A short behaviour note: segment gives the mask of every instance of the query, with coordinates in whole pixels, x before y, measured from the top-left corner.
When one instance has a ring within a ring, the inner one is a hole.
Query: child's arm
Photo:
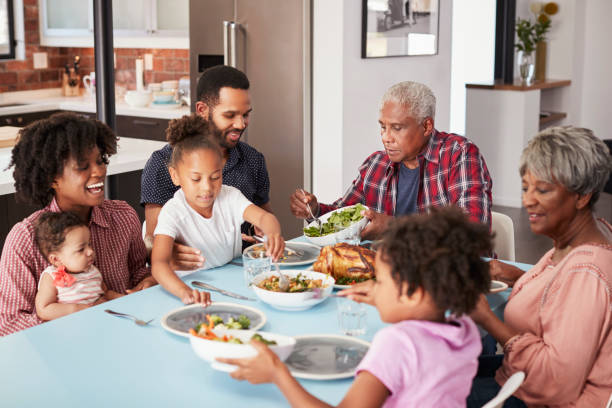
[[[125,295],[108,289],[108,288],[104,282],[103,281],[101,286],[104,293],[103,297],[107,300],[112,300],[120,297],[125,296]]]
[[[270,213],[253,204],[251,204],[245,209],[243,217],[245,221],[246,221],[261,229],[267,238],[265,245],[271,256],[276,261],[282,256],[285,247],[285,243],[281,233],[281,229],[280,224],[276,217]]]
[[[53,283],[53,279],[49,274],[45,273],[41,278],[40,285],[35,298],[35,304],[36,312],[39,318],[46,321],[51,320],[88,308],[91,305],[85,304],[63,304],[57,302],[57,289]]]
[[[174,241],[172,237],[165,235],[160,234],[155,235],[151,259],[151,265],[152,275],[157,281],[161,285],[168,291],[180,299],[186,304],[195,303],[210,304],[210,294],[207,292],[201,292],[190,288],[175,274],[170,265]]]
[[[257,341],[251,341],[251,345],[257,349],[258,353],[257,357],[242,359],[217,359],[221,362],[236,365],[240,368],[230,373],[233,378],[239,380],[246,380],[254,384],[272,382],[276,384],[292,406],[297,407],[330,407],[330,405],[309,394],[290,373],[286,365],[281,362],[277,355],[272,352],[266,345]],[[339,407],[381,407],[389,395],[389,391],[382,382],[368,371],[362,371],[357,376],[351,387],[339,405]]]

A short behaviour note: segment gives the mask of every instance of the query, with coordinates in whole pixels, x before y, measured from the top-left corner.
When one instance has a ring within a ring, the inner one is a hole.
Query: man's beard
[[[228,150],[234,148],[237,144],[239,140],[235,143],[227,141],[227,134],[234,130],[238,131],[242,133],[243,132],[233,128],[233,127],[225,131],[224,131],[217,127],[213,119],[211,110],[208,115],[208,120],[209,124],[212,128],[214,136],[217,141],[222,148]]]

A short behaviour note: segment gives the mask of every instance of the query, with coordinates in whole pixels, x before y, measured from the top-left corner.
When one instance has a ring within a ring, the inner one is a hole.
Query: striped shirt
[[[102,276],[99,270],[92,264],[87,270],[80,273],[69,273],[76,281],[70,286],[66,287],[60,286],[56,286],[57,292],[57,303],[80,304],[91,304],[100,298],[104,293],[102,286]],[[51,265],[45,269],[41,275],[48,274],[54,280],[57,270],[55,266]],[[38,285],[38,289],[40,289],[41,278]]]
[[[0,261],[0,337],[42,323],[35,312],[35,298],[38,282],[43,271],[49,264],[36,245],[34,239],[34,224],[41,213],[51,211],[59,213],[60,209],[54,199],[47,207],[34,213],[13,227],[6,238]],[[96,254],[96,264],[108,289],[122,293],[138,284],[141,280],[150,274],[150,269],[146,265],[146,250],[141,233],[142,227],[135,210],[123,201],[105,200],[101,205],[92,208],[89,224],[92,246]]]
[[[491,227],[491,194],[492,182],[485,161],[476,145],[466,138],[453,134],[448,134],[434,130],[424,151],[418,155],[420,178],[417,200],[417,211],[421,213],[432,207],[440,207],[454,204],[464,209],[472,221],[485,223]],[[368,157],[360,167],[358,176],[342,197],[330,205],[320,203],[320,215],[341,207],[360,203],[378,212],[395,216],[400,163],[392,163],[385,151],[377,151]]]

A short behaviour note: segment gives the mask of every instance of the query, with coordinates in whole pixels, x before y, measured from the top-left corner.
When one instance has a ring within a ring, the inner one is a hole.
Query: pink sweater
[[[511,338],[505,345],[505,356],[503,364],[496,374],[496,381],[503,385],[510,375],[519,370],[526,373],[526,379],[515,395],[531,406],[570,407],[604,407],[612,392],[612,245],[583,245],[573,249],[562,261],[555,265],[551,261],[552,249],[536,265],[517,281],[505,310],[505,322],[519,334]]]

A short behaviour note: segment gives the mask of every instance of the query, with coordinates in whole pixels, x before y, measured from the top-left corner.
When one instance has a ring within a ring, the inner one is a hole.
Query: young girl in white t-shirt
[[[284,251],[284,241],[279,223],[275,216],[253,204],[236,188],[222,184],[222,173],[224,162],[222,151],[214,139],[214,128],[201,117],[195,114],[171,121],[166,133],[168,141],[173,148],[172,155],[168,166],[173,183],[181,187],[163,207],[160,212],[154,234],[154,243],[151,257],[152,275],[163,287],[186,303],[209,303],[209,294],[189,288],[172,269],[170,265],[174,241],[199,249],[205,259],[204,268],[211,268],[223,265],[240,255],[242,246],[241,225],[245,220],[259,228],[267,238],[266,247],[269,255],[274,259],[278,259]]]
[[[481,294],[488,292],[490,281],[487,263],[481,259],[481,254],[490,252],[491,241],[487,226],[470,222],[460,209],[448,208],[432,209],[431,213],[398,218],[384,233],[375,260],[376,280],[362,283],[338,293],[358,301],[375,305],[383,322],[392,323],[377,332],[367,353],[357,368],[357,373],[353,384],[338,406],[354,408],[367,407],[464,407],[477,369],[477,359],[481,349],[480,335],[475,324],[466,314],[473,310]],[[231,375],[235,379],[257,383],[272,382],[276,384],[293,407],[327,407],[331,406],[307,392],[292,376],[288,369],[268,347],[258,341],[251,341],[259,353],[256,357],[244,359],[219,359],[219,361],[239,366]]]
[[[52,320],[123,295],[107,289],[100,272],[94,265],[95,254],[90,241],[90,232],[88,226],[75,214],[68,212],[45,212],[40,215],[35,224],[34,232],[35,240],[41,252],[50,264],[42,273],[38,285],[38,289],[35,299],[36,314],[43,320]]]

